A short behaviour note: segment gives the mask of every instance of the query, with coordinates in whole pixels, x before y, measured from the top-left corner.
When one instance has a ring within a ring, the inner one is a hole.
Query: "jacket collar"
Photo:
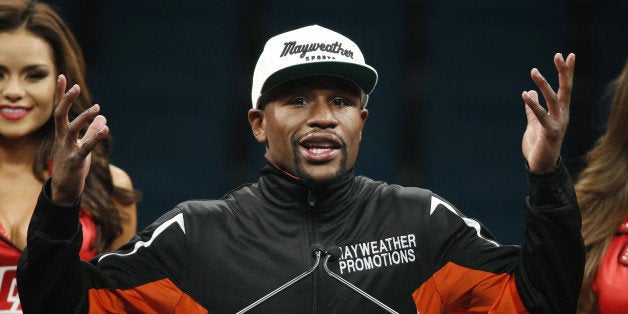
[[[345,206],[354,193],[354,173],[353,169],[343,175],[335,181],[323,186],[319,186],[314,189],[310,189],[299,179],[287,173],[271,163],[268,163],[261,171],[261,176],[259,181],[259,185],[262,195],[271,203],[283,209],[303,211],[304,210],[327,211]]]

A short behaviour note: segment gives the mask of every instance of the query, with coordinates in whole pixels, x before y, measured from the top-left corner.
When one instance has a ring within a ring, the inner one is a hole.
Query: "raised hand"
[[[70,204],[77,200],[84,190],[85,182],[90,167],[91,157],[91,152],[101,139],[106,137],[109,131],[104,116],[98,114],[101,108],[97,104],[92,106],[70,122],[68,115],[73,102],[80,93],[80,86],[74,85],[66,92],[67,81],[64,75],[59,75],[57,82],[54,105],[55,136],[52,157],[53,161],[52,182],[52,201],[57,204],[64,205]],[[86,133],[80,138],[80,131],[89,124]]]
[[[570,53],[565,61],[561,53],[557,53],[554,57],[554,63],[558,72],[559,84],[558,93],[555,92],[547,81],[535,67],[531,71],[531,77],[539,88],[546,102],[547,111],[540,105],[537,92],[533,90],[523,92],[522,97],[526,106],[527,125],[522,142],[522,151],[532,172],[547,172],[552,170],[558,160],[562,144],[567,128],[569,120],[569,110],[575,63],[575,54]]]

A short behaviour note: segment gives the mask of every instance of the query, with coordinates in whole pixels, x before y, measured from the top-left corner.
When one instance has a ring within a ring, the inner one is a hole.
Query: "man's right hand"
[[[80,93],[80,87],[76,84],[66,91],[67,81],[64,75],[59,75],[57,82],[54,104],[54,112],[55,132],[52,156],[53,165],[52,178],[52,202],[59,205],[68,205],[74,203],[81,195],[84,189],[85,181],[89,171],[91,160],[91,152],[101,140],[108,135],[109,130],[106,124],[106,118],[98,114],[101,108],[97,104],[92,106],[70,122],[68,114],[73,102]],[[86,133],[79,138],[81,130],[87,127]]]

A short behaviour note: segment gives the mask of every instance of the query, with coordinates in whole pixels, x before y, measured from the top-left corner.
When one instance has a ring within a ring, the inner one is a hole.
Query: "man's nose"
[[[333,109],[332,105],[324,100],[317,100],[311,105],[307,123],[309,127],[328,128],[333,128],[338,125],[338,121],[335,113]]]

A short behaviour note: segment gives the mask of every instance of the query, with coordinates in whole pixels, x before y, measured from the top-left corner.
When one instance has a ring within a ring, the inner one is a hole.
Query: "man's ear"
[[[369,113],[367,109],[362,109],[360,116],[362,125],[361,124],[360,138],[360,142],[362,138],[362,131],[364,127]]]
[[[267,140],[265,130],[264,111],[259,109],[250,109],[248,112],[248,119],[251,126],[252,131],[257,141],[264,144]]]

